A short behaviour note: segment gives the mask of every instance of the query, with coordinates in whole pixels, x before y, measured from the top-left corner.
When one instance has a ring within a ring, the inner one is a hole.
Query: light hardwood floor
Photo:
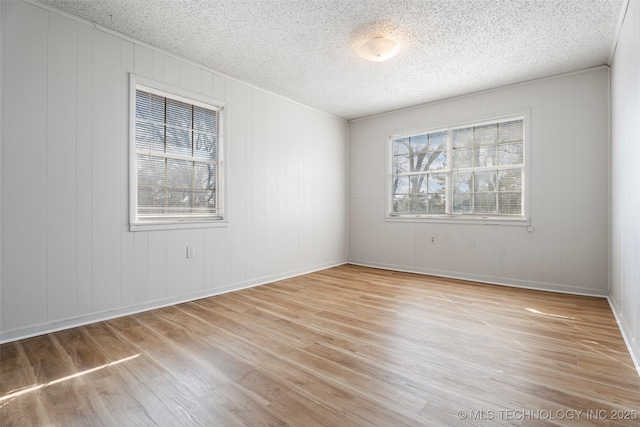
[[[606,299],[532,291],[346,265],[262,286],[45,335],[0,346],[0,418],[2,426],[58,425],[63,426],[121,426],[132,425],[189,426],[302,426],[523,425],[527,426],[552,425],[640,425],[640,382]]]

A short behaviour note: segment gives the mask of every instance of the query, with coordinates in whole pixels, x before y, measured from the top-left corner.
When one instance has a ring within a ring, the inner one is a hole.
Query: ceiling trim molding
[[[345,119],[295,100],[286,97],[249,83],[232,76],[211,68],[202,64],[182,57],[171,52],[108,28],[96,23],[46,4],[40,2],[36,0],[19,0],[32,5],[63,16],[81,23],[92,26],[97,30],[106,33],[135,44],[150,49],[214,74],[231,80],[262,92],[322,114],[345,123],[349,121]]]
[[[447,98],[440,99],[403,108],[392,110],[386,112],[370,115],[348,120],[349,123],[351,123],[372,118],[374,118],[425,107],[425,106],[438,104],[458,99],[462,99],[468,97],[480,95],[493,92],[507,88],[512,88],[521,86],[536,82],[542,82],[548,80],[576,75],[601,69],[610,69],[610,66],[604,64],[597,66],[588,68],[544,77],[520,82],[479,91],[469,93]]]
[[[606,64],[611,65],[617,46],[620,33],[627,13],[630,0],[623,0],[617,22],[611,47],[610,52]]]

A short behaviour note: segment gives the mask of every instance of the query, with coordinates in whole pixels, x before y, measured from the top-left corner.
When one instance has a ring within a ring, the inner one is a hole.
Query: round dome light
[[[399,45],[396,41],[382,37],[377,37],[364,42],[357,50],[358,54],[365,59],[372,61],[378,62],[387,60],[396,55],[399,50]]]

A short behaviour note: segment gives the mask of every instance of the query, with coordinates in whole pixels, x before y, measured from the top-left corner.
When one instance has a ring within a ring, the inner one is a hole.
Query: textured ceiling
[[[611,52],[622,1],[582,0],[537,1],[499,0],[455,1],[395,0],[40,0],[46,3],[267,90],[346,119],[351,119],[463,94],[604,64]],[[386,62],[369,62],[357,56],[355,49],[362,41],[375,36],[390,36],[401,44],[400,54]]]

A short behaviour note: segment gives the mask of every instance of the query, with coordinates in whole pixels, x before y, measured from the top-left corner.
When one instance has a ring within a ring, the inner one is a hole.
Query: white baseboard
[[[46,322],[31,326],[0,332],[0,344],[10,342],[93,323],[173,305],[249,288],[262,285],[345,264],[347,261],[337,261],[308,268],[300,269],[224,286],[220,288],[204,290],[186,295],[177,296],[116,309],[99,312],[51,322]]]
[[[406,272],[448,278],[473,281],[488,284],[536,290],[560,293],[580,295],[606,298],[608,295],[608,290],[597,290],[585,288],[574,287],[560,284],[540,282],[535,282],[506,278],[498,278],[489,276],[434,270],[417,267],[403,266],[391,264],[379,263],[349,259],[347,262],[351,264],[388,270]]]
[[[637,372],[640,377],[640,349],[635,349],[632,345],[632,340],[630,340],[628,335],[626,331],[625,325],[620,317],[618,308],[615,302],[611,297],[607,297],[610,306],[613,313],[622,336],[627,347],[632,360]]]

